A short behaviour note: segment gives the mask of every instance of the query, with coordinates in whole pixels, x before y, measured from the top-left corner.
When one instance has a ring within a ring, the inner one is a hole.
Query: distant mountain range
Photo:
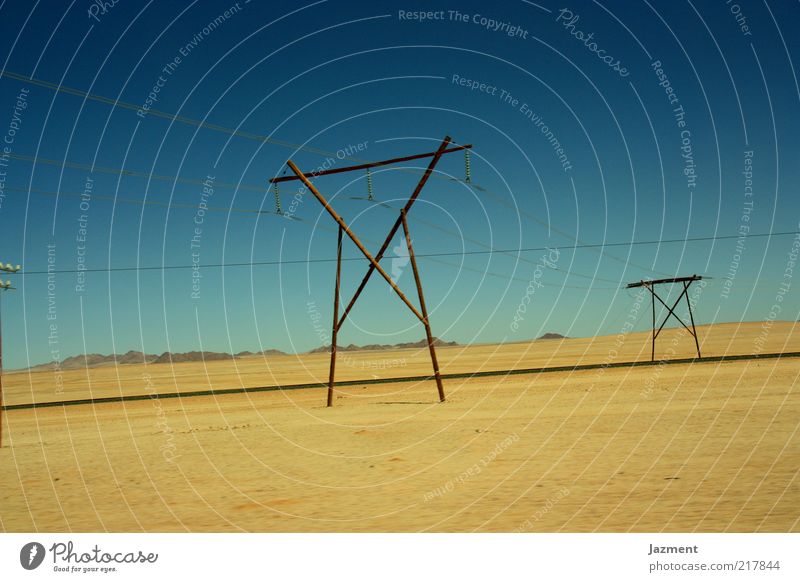
[[[234,354],[219,352],[208,352],[194,351],[173,353],[151,354],[131,350],[123,354],[90,354],[67,357],[60,364],[61,369],[70,369],[91,368],[116,365],[139,364],[177,363],[227,360],[258,356],[285,356],[287,353],[274,349],[269,349],[259,352],[244,351]],[[343,346],[337,346],[337,351],[349,352],[356,351],[375,351],[395,349],[419,349],[427,347],[427,340],[422,340],[415,342],[409,342],[393,344],[369,344],[361,346],[354,344]],[[558,333],[545,333],[537,340],[549,340],[570,339]],[[56,365],[52,362],[29,367],[30,371],[52,370]],[[447,342],[434,337],[434,346],[439,347],[450,347],[460,345],[453,341]],[[324,345],[309,351],[308,354],[330,353],[330,345]]]
[[[362,346],[351,344],[345,346],[337,345],[337,351],[371,351],[380,350],[418,348],[423,348],[427,347],[427,340],[421,340],[416,342],[409,342],[393,344],[369,344]],[[437,338],[433,338],[435,347],[440,347],[457,346],[457,342],[446,342]],[[307,352],[310,353],[329,353],[331,345],[324,345]]]
[[[205,361],[226,360],[261,355],[269,356],[286,355],[283,351],[269,349],[262,352],[243,351],[233,355],[228,353],[194,351],[179,353],[165,352],[161,354],[146,354],[142,352],[132,350],[122,354],[90,354],[67,357],[60,362],[61,369],[69,369],[90,368],[115,365],[140,364],[145,363],[149,364],[166,363],[171,362],[175,363]],[[55,365],[52,361],[30,367],[33,371],[54,369]]]

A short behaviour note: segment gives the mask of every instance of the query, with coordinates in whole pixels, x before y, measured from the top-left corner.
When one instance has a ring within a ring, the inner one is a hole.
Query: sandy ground
[[[607,369],[447,381],[448,402],[437,404],[433,382],[351,386],[339,393],[333,409],[324,408],[324,390],[320,389],[8,411],[4,417],[4,440],[0,455],[0,530],[13,531],[800,531],[799,357],[791,359]],[[318,380],[327,377],[327,357],[319,355],[198,364],[127,366],[64,372],[64,392],[56,392],[53,372],[11,374],[3,378],[7,403],[177,390]],[[439,350],[446,372],[649,359],[648,336],[633,333],[619,346],[615,337]],[[729,324],[700,329],[704,355],[800,350],[799,326],[777,321],[773,326]],[[425,374],[430,370],[426,351],[351,353],[349,362],[339,365],[341,379]],[[675,357],[690,356],[694,341],[669,331],[659,352]]]

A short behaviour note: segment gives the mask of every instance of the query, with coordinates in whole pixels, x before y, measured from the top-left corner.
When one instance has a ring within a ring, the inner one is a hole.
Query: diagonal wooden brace
[[[403,215],[407,213],[416,200],[441,157],[448,150],[447,146],[452,142],[450,137],[446,136],[438,149],[435,153],[429,165],[395,223],[389,232],[383,244],[376,255],[376,262],[370,264],[366,273],[359,286],[344,311],[338,324],[338,328],[341,328],[348,315],[370,278],[377,264],[383,257],[391,242],[401,225]]]
[[[399,288],[371,254],[366,249],[356,235],[352,232],[344,221],[330,205],[324,197],[308,179],[290,159],[287,163],[292,170],[312,193],[339,225],[342,229],[371,263],[371,269],[377,270],[402,300],[420,321],[424,321],[424,317],[402,292]]]
[[[689,328],[674,311],[680,301],[687,293],[688,287],[684,286],[684,288],[671,308],[653,291],[652,291],[655,298],[659,300],[667,309],[669,313],[665,318],[655,335],[657,337],[671,316],[675,318],[685,329],[694,335],[694,334]]]

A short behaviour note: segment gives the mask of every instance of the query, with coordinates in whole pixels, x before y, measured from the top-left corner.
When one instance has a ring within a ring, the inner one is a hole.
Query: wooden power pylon
[[[444,391],[419,272],[411,241],[407,215],[443,155],[471,148],[471,145],[450,146],[451,139],[448,135],[442,142],[437,151],[351,166],[304,173],[290,160],[286,162],[295,175],[277,177],[270,180],[273,184],[293,180],[300,180],[322,205],[325,210],[339,224],[337,248],[337,263],[335,279],[330,368],[327,398],[327,407],[332,406],[335,381],[335,370],[338,333],[373,272],[377,271],[424,326],[440,401],[445,401]],[[375,256],[371,255],[351,229],[312,183],[310,178],[395,164],[423,158],[432,158],[421,178],[388,234],[384,242]],[[419,298],[419,310],[414,306],[380,265],[381,261],[393,238],[402,226]],[[342,243],[343,233],[347,235],[370,263],[367,271],[350,302],[339,318]]]
[[[688,290],[691,284],[695,281],[701,280],[702,276],[693,275],[688,277],[682,277],[653,280],[644,280],[628,284],[626,288],[631,288],[644,287],[652,294],[652,329],[651,352],[651,361],[654,361],[655,347],[656,340],[658,336],[670,317],[674,317],[693,337],[695,341],[698,359],[701,358],[700,348],[692,312],[692,306],[688,296]],[[656,293],[655,286],[661,284],[672,284],[675,283],[681,283],[683,287],[682,291],[671,307],[667,305],[661,297]],[[685,296],[690,318],[691,330],[674,311],[680,301]],[[656,331],[656,325],[655,302],[657,300],[666,308],[668,312],[664,320]]]

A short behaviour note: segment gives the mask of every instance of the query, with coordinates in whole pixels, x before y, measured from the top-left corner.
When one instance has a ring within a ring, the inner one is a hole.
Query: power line
[[[568,233],[528,212],[523,209],[511,204],[501,196],[484,187],[476,185],[469,181],[464,180],[463,183],[470,188],[486,194],[499,203],[527,218],[553,231],[567,239],[574,241],[579,244],[584,244],[581,240]],[[626,259],[620,258],[600,250],[600,254],[610,259],[628,266],[632,266],[648,272],[669,276],[669,274],[658,271],[646,266],[635,263]],[[461,182],[461,180],[455,180]]]
[[[143,206],[154,206],[171,209],[188,209],[197,210],[199,206],[195,203],[167,202],[152,199],[137,199],[92,193],[91,200],[97,200],[112,201],[116,203]],[[268,210],[250,208],[207,206],[204,210],[215,212],[232,212],[248,214],[258,214],[277,215],[290,220],[297,221],[302,221],[303,219],[283,213],[280,214],[274,211]],[[84,197],[85,193],[71,192],[57,192],[31,188],[23,188],[10,186],[5,188],[8,191],[31,192],[50,197],[64,196],[78,198]]]
[[[92,199],[97,199],[113,201],[117,203],[122,203],[140,205],[151,205],[169,208],[180,208],[197,209],[197,204],[169,203],[153,200],[140,200],[92,193]],[[459,265],[430,257],[426,260],[450,267],[454,267],[507,281],[514,280],[521,282],[527,282],[527,280],[517,277],[512,277],[487,270],[474,269],[464,265]],[[205,210],[217,212],[237,212],[278,216],[299,222],[304,222],[301,218],[271,211],[231,207],[227,208],[221,207],[209,207]],[[7,187],[6,189],[26,192],[30,191],[49,196],[60,196],[83,197],[82,193],[71,193],[46,191],[34,189],[28,189],[13,187]],[[336,229],[331,228],[323,224],[317,224],[315,228],[335,233]],[[559,287],[582,289],[589,289],[589,287],[584,287],[568,285],[560,285]],[[378,244],[368,238],[363,239],[368,242]],[[389,207],[384,203],[377,203],[382,206]],[[557,286],[549,284],[543,283],[544,286]]]
[[[155,109],[149,109],[148,115],[192,126],[199,127],[254,141],[276,145],[298,151],[302,151],[326,157],[337,157],[337,153],[244,131],[172,114]],[[51,90],[129,110],[138,111],[140,107],[131,103],[94,94],[84,91],[6,70],[2,70],[0,76],[46,88]],[[513,206],[500,196],[490,190],[472,183],[471,179],[460,180],[434,173],[433,177],[459,182],[473,189],[487,194],[507,207],[517,210],[522,215],[543,225],[568,239],[580,244],[582,241],[531,214]],[[178,177],[153,175],[127,170],[117,170],[109,168],[94,168],[95,171],[106,173],[122,173],[126,175],[149,177],[156,180],[173,181],[196,185],[203,185],[200,180]],[[265,193],[265,188],[252,185],[240,184],[217,183],[216,187],[237,188]],[[633,263],[601,251],[607,258],[651,272],[666,275],[651,268]],[[85,170],[92,170],[92,166],[70,162],[63,162],[65,166]],[[28,156],[11,156],[37,163],[38,159]],[[351,161],[368,164],[370,161],[350,156]],[[59,165],[58,160],[39,160],[43,163]],[[400,169],[419,174],[419,171],[408,168]]]
[[[492,246],[462,233],[457,233],[442,226],[414,216],[411,221],[444,233],[458,240],[465,240],[485,249],[514,258],[529,264],[535,264],[535,262],[523,257],[515,257],[513,253],[496,249]],[[177,208],[196,209],[197,205],[186,203],[166,202],[150,199],[135,199],[91,193],[93,199],[112,201],[116,203],[132,204],[145,206],[149,205],[170,208]],[[84,197],[82,193],[55,192],[36,189],[27,189],[8,186],[7,190],[26,192],[35,192],[43,195],[55,197],[63,196],[76,197]],[[276,215],[288,218],[294,221],[302,222],[301,218],[274,211],[229,207],[230,211],[253,214],[265,214]],[[564,273],[592,281],[600,281],[617,284],[615,280],[580,273],[559,267],[553,269]],[[374,206],[394,211],[400,210],[387,203],[375,199]],[[217,212],[225,212],[229,210],[222,207],[210,207],[206,209]],[[335,232],[337,230],[328,228],[323,225],[316,225],[320,229]],[[124,171],[106,168],[104,170],[122,172]],[[160,179],[168,179],[171,177],[161,176]],[[34,158],[25,156],[32,161]],[[59,163],[56,161],[46,160],[50,162]],[[221,184],[215,183],[215,187]]]
[[[461,256],[488,255],[499,253],[521,253],[543,251],[554,249],[565,251],[592,248],[654,245],[738,239],[741,235],[724,235],[718,236],[694,237],[675,239],[586,244],[566,246],[555,246],[525,247],[513,249],[495,249],[491,250],[429,253],[421,253],[416,256],[427,258],[450,256]],[[337,258],[321,258],[317,259],[284,259],[280,260],[206,264],[147,266],[109,267],[79,269],[63,269],[28,271],[20,271],[18,275],[39,275],[57,273],[138,271],[170,270],[200,268],[225,268],[306,264],[336,262]],[[800,231],[787,231],[785,232],[759,233],[746,235],[746,238],[756,238],[800,235]],[[362,261],[364,257],[343,257],[341,261]],[[404,258],[397,255],[386,255],[383,259]]]
[[[327,157],[337,157],[337,153],[223,126],[165,112],[155,109],[148,109],[148,115],[192,126],[199,127],[254,141],[276,145],[297,151],[302,151]],[[485,193],[503,205],[577,243],[572,248],[596,249],[601,255],[610,259],[648,272],[667,275],[651,268],[607,253],[604,249],[612,245],[596,245],[584,244],[581,240],[525,211],[512,205],[501,196],[468,180],[460,180],[453,177],[435,174],[433,177],[465,184],[469,188]],[[24,161],[97,172],[148,178],[153,180],[175,182],[194,185],[203,185],[202,180],[175,176],[158,175],[146,172],[96,166],[66,160],[62,161],[10,153],[10,157]],[[98,95],[70,87],[2,69],[0,76],[49,89],[61,93],[79,97],[132,111],[138,111],[140,107],[131,103]],[[266,188],[254,185],[216,182],[214,187],[237,189],[266,193]],[[474,239],[466,239],[489,250],[464,253],[469,254],[506,254],[527,251],[513,250],[499,250]],[[557,268],[560,272],[594,281],[599,280],[616,283],[610,280]],[[442,227],[416,219],[421,223],[452,236],[458,236]],[[242,209],[242,212],[266,214],[278,214],[270,211]],[[350,160],[361,163],[368,163],[371,161],[349,156]],[[402,171],[419,174],[420,172],[411,168],[398,168]],[[192,207],[189,205],[172,204],[176,207]],[[169,206],[165,203],[151,202],[151,204]],[[121,200],[126,203],[136,203],[134,200]],[[518,257],[522,261],[530,263],[531,261]]]
[[[204,180],[157,174],[128,169],[112,168],[65,160],[57,160],[20,154],[9,153],[7,157],[36,164],[42,164],[81,170],[91,172],[146,178],[152,180],[180,183],[203,186]],[[235,189],[253,191],[264,193],[266,188],[253,185],[222,182],[214,182],[214,188]]]
[[[203,128],[254,141],[276,145],[298,151],[302,151],[328,157],[336,157],[336,153],[309,146],[305,146],[287,141],[269,137],[264,135],[252,133],[165,112],[155,109],[147,109],[147,115],[181,123],[187,125]],[[51,82],[27,76],[7,70],[1,70],[0,76],[46,88],[62,93],[109,105],[113,107],[134,111],[140,111],[140,106],[117,99],[113,99]],[[365,161],[354,158],[350,158],[356,161]]]
[[[35,164],[41,164],[78,169],[85,171],[146,178],[153,180],[203,186],[203,180],[182,177],[156,174],[134,170],[105,167],[70,161],[63,161],[11,153],[8,157]],[[542,225],[568,239],[581,243],[581,240],[535,216],[511,204],[499,195],[484,187],[452,177],[438,176],[454,182],[461,183],[472,189],[486,194],[505,206],[516,211],[521,215]],[[249,184],[221,182],[215,182],[215,188],[221,188],[251,191],[266,195],[267,188]],[[664,275],[668,274],[615,256],[601,249],[597,251],[603,256],[620,263],[635,267],[644,271]],[[456,238],[463,238],[474,244],[490,249],[494,248],[464,235],[459,236],[441,226],[418,219],[414,220]],[[573,272],[565,269],[557,269],[581,278],[614,282],[607,279]],[[169,204],[156,201],[138,201],[127,199],[121,202],[156,205],[169,207]],[[250,210],[244,210],[244,212],[267,214],[277,214],[277,212]],[[377,205],[393,210],[397,210],[384,202]],[[187,205],[173,204],[172,207],[192,207]],[[57,196],[64,194],[47,192],[46,194]],[[116,200],[116,198],[104,197],[109,200]],[[400,172],[408,168],[399,168]],[[9,189],[21,190],[9,187]]]
[[[602,254],[602,249],[610,247],[626,247],[659,244],[669,244],[717,240],[738,239],[742,235],[728,235],[648,241],[637,241],[610,243],[578,244],[565,247],[561,246],[537,247],[509,249],[497,249],[470,237],[463,236],[467,240],[487,250],[481,251],[465,251],[461,252],[420,254],[418,256],[447,266],[454,267],[507,280],[509,276],[485,270],[476,269],[439,260],[435,257],[503,254],[512,258],[517,258],[531,265],[536,262],[518,256],[521,253],[554,249],[563,250],[598,249]],[[181,208],[194,209],[197,205],[186,203],[169,203],[153,200],[142,200],[92,194],[93,198],[138,205],[153,205],[169,208]],[[208,211],[277,215],[302,223],[302,219],[281,214],[272,211],[231,207],[207,207]],[[204,265],[208,268],[279,265],[291,265],[298,261],[267,261],[255,262]],[[563,273],[592,281],[598,281],[617,284],[616,280],[588,275],[557,267],[550,268]],[[126,267],[118,269],[123,271],[146,270],[162,270],[194,268],[198,265],[178,265],[176,266]],[[457,234],[439,225],[414,217],[416,222],[458,238]],[[80,193],[62,193],[32,189],[29,191],[50,196],[65,195],[73,197],[81,197]],[[578,289],[616,289],[616,287],[588,287],[552,284],[544,286],[562,287]],[[796,234],[795,232],[753,234],[748,236],[755,238]],[[336,259],[313,259],[299,261],[303,264],[329,262]],[[395,210],[392,206],[382,202],[376,202],[377,206]],[[114,272],[114,268],[99,268],[97,272]],[[320,229],[335,232],[335,229],[327,228],[323,225],[316,225]],[[28,191],[22,188],[8,187],[7,190]],[[512,280],[527,282],[527,280],[511,276]],[[361,260],[361,257],[353,257],[344,261]],[[77,272],[77,270],[59,272]]]
[[[148,115],[192,126],[199,127],[254,141],[276,145],[297,151],[302,151],[326,157],[337,157],[337,153],[248,132],[169,113],[150,108]],[[2,70],[0,76],[46,88],[58,92],[75,96],[128,110],[139,111],[140,107],[131,103],[94,94],[88,92],[6,70]],[[462,183],[471,188],[485,193],[509,208],[515,209],[522,215],[581,245],[581,240],[512,205],[502,197],[483,187],[473,184],[471,178],[460,180],[435,173],[433,177]],[[129,170],[119,170],[111,168],[94,167],[84,164],[63,161],[63,166],[72,168],[105,173],[119,173],[125,175],[145,177],[156,180],[177,182],[195,185],[202,185],[202,181],[189,178],[155,175]],[[597,252],[611,260],[649,272],[668,276],[669,274],[614,256],[601,249]],[[251,185],[222,183],[218,182],[214,186],[225,188],[236,188],[264,193],[266,188]],[[12,154],[12,157],[37,163],[37,158]],[[560,269],[573,275],[593,280],[598,279],[592,276],[575,273]],[[350,160],[361,163],[370,163],[370,161],[351,156]],[[40,163],[59,165],[57,160],[40,160]],[[419,174],[419,171],[409,168],[398,168],[402,171]]]

